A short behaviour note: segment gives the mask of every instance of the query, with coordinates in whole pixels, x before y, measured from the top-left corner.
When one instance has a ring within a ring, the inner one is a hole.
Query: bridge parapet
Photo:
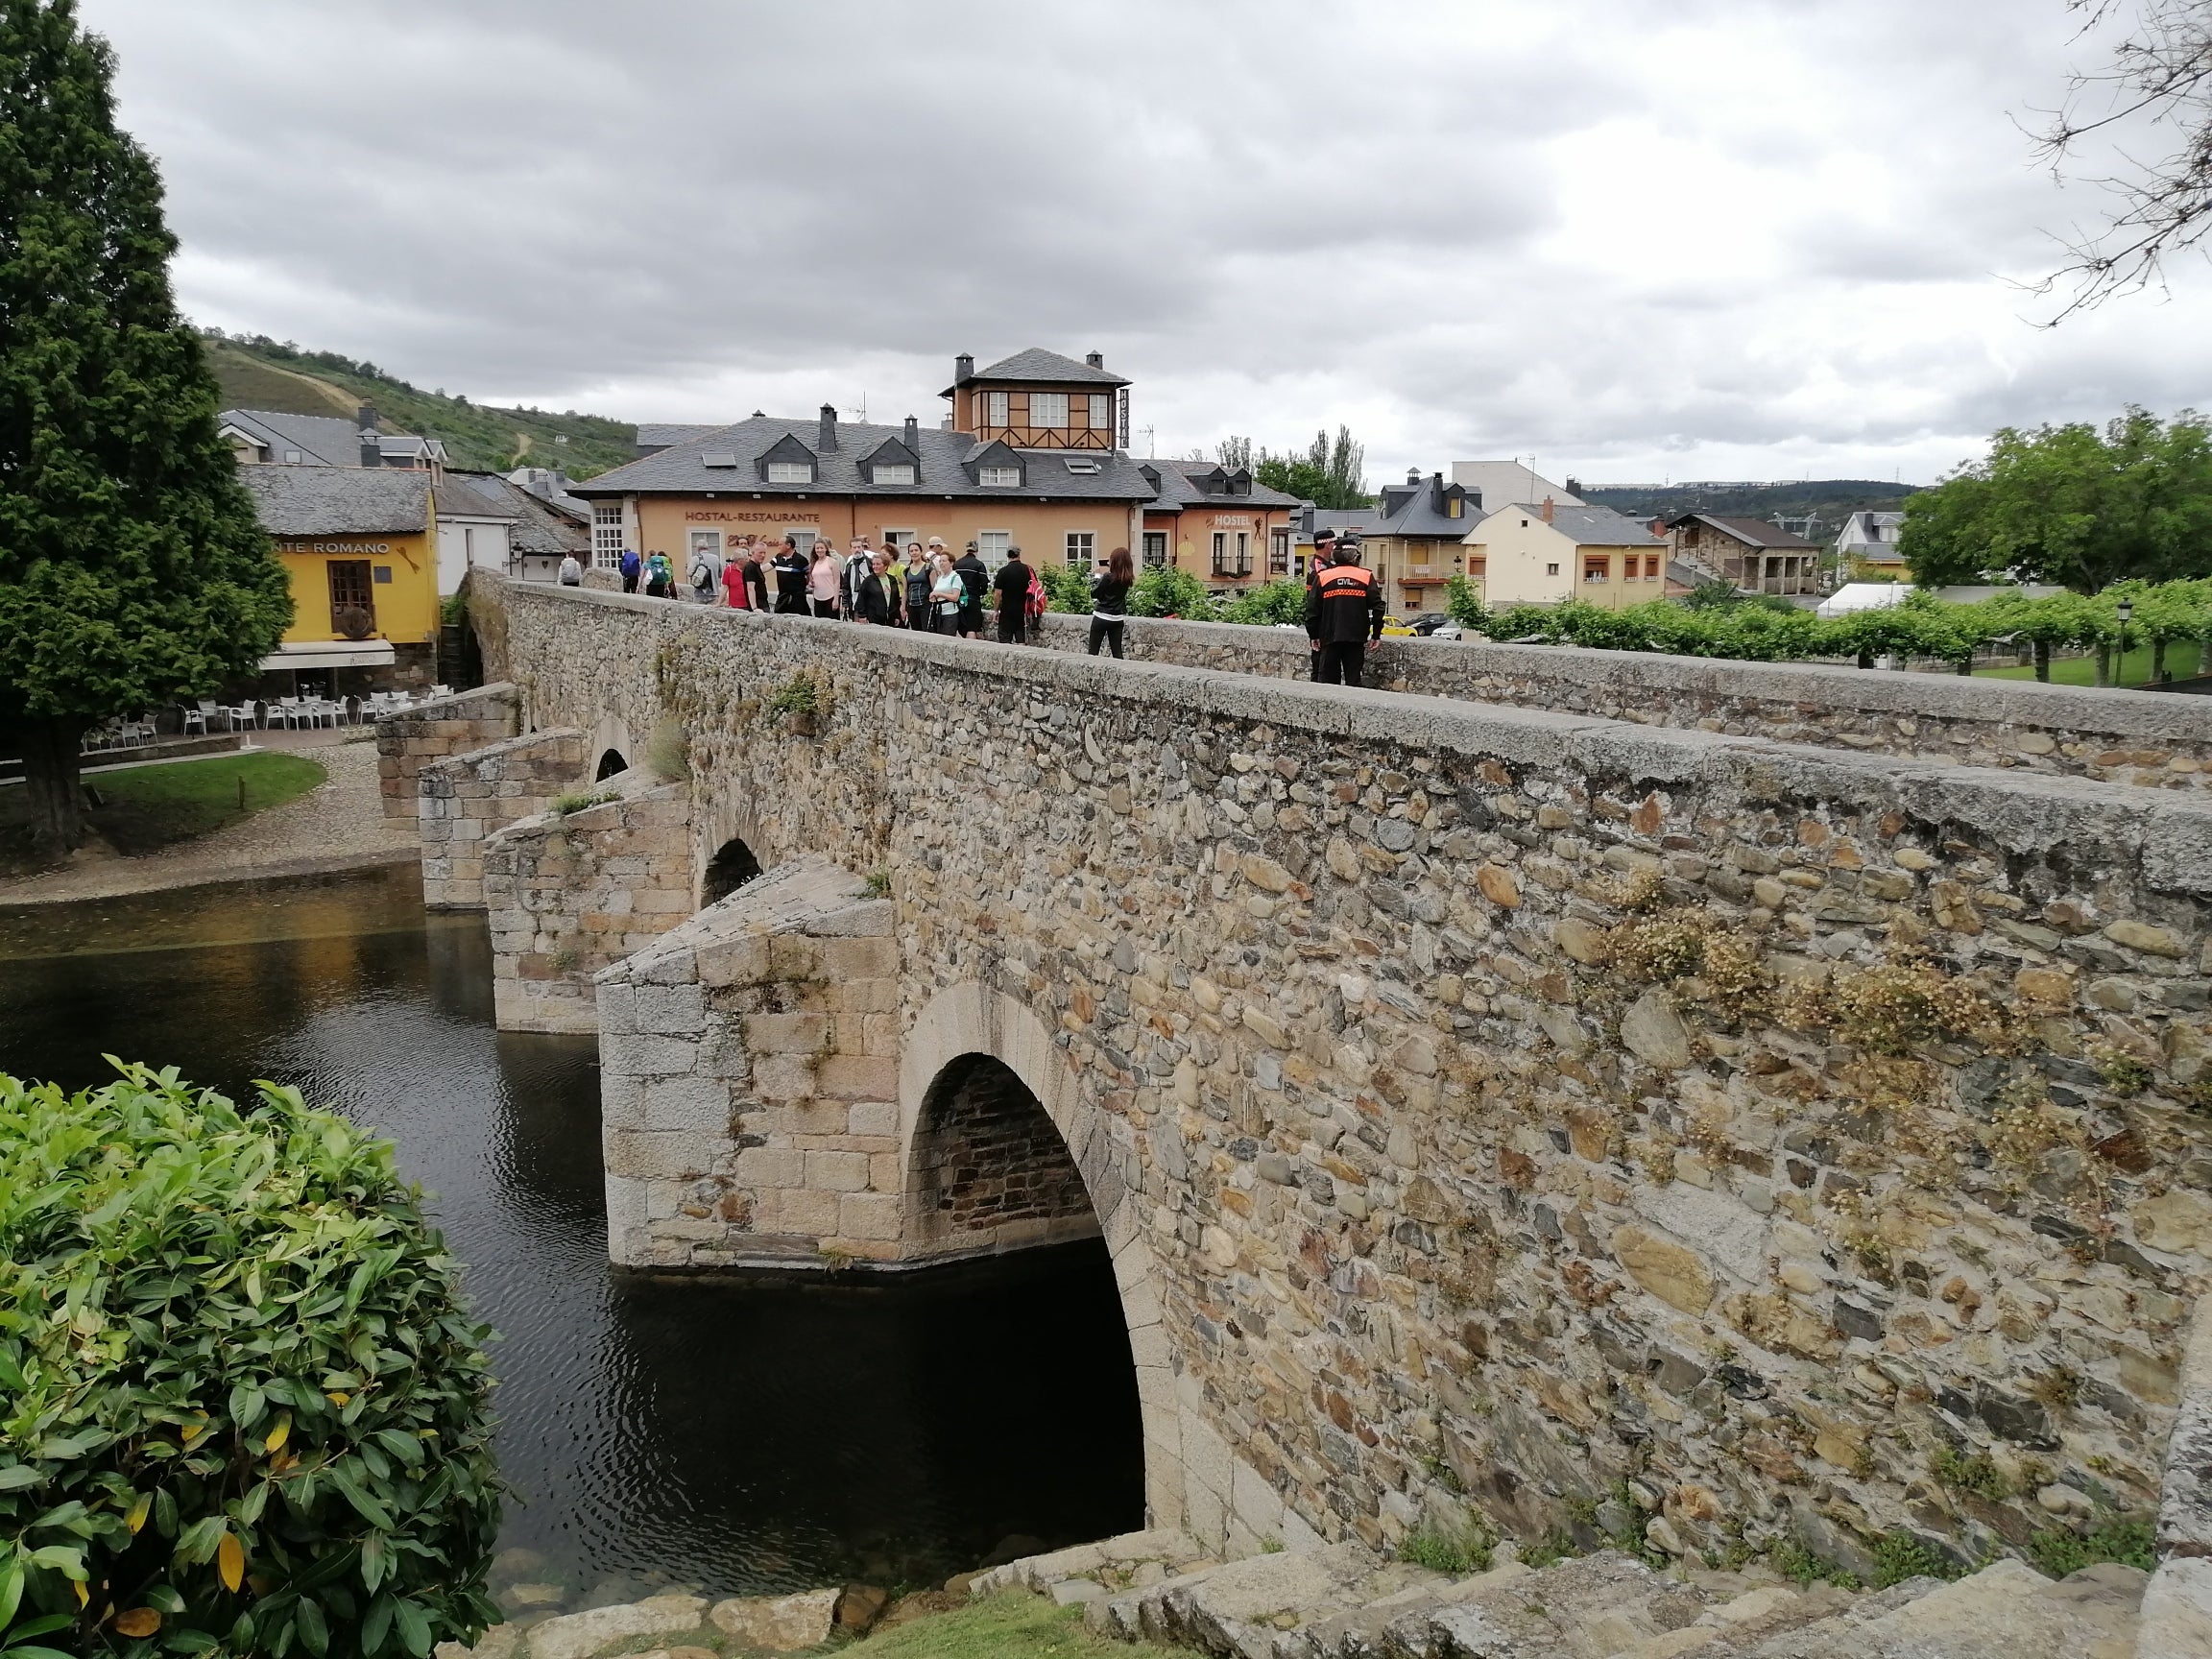
[[[1712,1556],[1790,1535],[1847,1567],[1898,1527],[1969,1560],[2097,1512],[2155,1503],[2190,1305],[2212,1278],[2212,810],[2194,792],[1819,749],[1695,731],[729,613],[618,596],[501,587],[501,659],[542,725],[685,723],[700,824],[735,825],[766,867],[822,851],[879,878],[894,913],[902,1141],[913,1194],[921,1100],[963,1055],[995,1057],[1027,1084],[1066,1141],[1118,1267],[1159,1462],[1187,1470],[1190,1522],[1211,1541],[1269,1525],[1384,1544],[1466,1503],[1523,1536],[1611,1514],[1668,1554]]]
[[[1959,764],[2035,772],[2174,790],[2212,790],[2212,699],[1938,674],[1868,671],[1820,664],[1753,662],[1629,652],[1391,637],[1369,648],[1367,684],[1392,690]],[[1310,659],[1302,631],[1133,618],[1124,628],[1131,659],[1280,679],[1306,679]],[[1088,617],[1047,614],[1040,637],[1060,652],[1086,649]]]

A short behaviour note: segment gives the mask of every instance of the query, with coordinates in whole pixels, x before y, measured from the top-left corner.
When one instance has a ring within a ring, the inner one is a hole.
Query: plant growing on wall
[[[424,1656],[439,1640],[470,1641],[499,1616],[483,1589],[501,1503],[490,1442],[488,1333],[468,1315],[452,1262],[394,1165],[391,1146],[270,1085],[249,1108],[136,1065],[113,1084],[75,1094],[0,1075],[0,1648],[20,1659],[50,1653],[303,1653],[317,1659]]]
[[[73,0],[0,6],[0,130],[9,135],[0,170],[0,739],[23,757],[36,849],[52,857],[75,848],[84,836],[78,756],[84,732],[101,720],[214,692],[274,648],[294,614],[288,583],[217,430],[218,391],[196,334],[178,314],[167,273],[176,243],[163,223],[159,181],[151,158],[114,124],[109,48],[79,26]]]

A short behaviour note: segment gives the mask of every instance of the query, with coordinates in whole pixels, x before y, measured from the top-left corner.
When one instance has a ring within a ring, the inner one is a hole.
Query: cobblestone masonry
[[[379,781],[384,817],[414,821],[418,816],[418,776],[425,764],[472,751],[515,735],[519,728],[517,697],[513,686],[494,685],[421,703],[403,712],[379,718],[376,725]]]
[[[2013,768],[2177,789],[2212,788],[2212,699],[1931,674],[1735,661],[1639,653],[1392,637],[1369,649],[1369,685],[1424,694],[1980,766]],[[1134,619],[1124,628],[1132,659],[1301,680],[1310,671],[1306,638],[1295,630]],[[1042,637],[1063,652],[1086,648],[1088,617],[1047,614]]]
[[[544,812],[559,794],[579,784],[588,758],[585,734],[570,728],[516,737],[443,760],[425,760],[417,777],[424,902],[432,909],[475,909],[484,908],[483,846],[486,836],[520,819]]]
[[[1005,1061],[1062,1129],[1115,1256],[1141,1377],[1154,1516],[1233,1548],[1321,1535],[1384,1543],[1465,1503],[1519,1534],[1632,1525],[1658,1550],[1710,1554],[1792,1530],[1824,1556],[1863,1569],[1870,1539],[1900,1526],[1963,1555],[2019,1547],[2034,1529],[2154,1503],[2176,1401],[2183,1326],[2212,1256],[2206,972],[2212,969],[2212,809],[2173,792],[1403,697],[482,582],[474,591],[536,724],[686,723],[699,841],[742,819],[764,865],[825,850],[888,890],[897,962],[899,1157],[911,1160],[921,1102],[949,1064],[973,1052]],[[813,705],[801,733],[771,703]]]
[[[663,783],[642,770],[631,770],[590,787],[611,800],[569,813],[548,811],[519,820],[483,840],[483,890],[493,955],[495,1022],[501,1029],[589,1033],[597,1028],[592,975],[647,944],[690,915],[695,898],[688,845],[689,787],[684,782]]]

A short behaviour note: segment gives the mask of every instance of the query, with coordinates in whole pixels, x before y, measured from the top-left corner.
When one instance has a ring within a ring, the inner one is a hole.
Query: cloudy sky
[[[2020,291],[2057,260],[2053,234],[2096,214],[2097,198],[2036,170],[2022,132],[2099,53],[2059,0],[1470,0],[1318,5],[1296,0],[527,0],[367,7],[318,0],[83,0],[84,15],[117,46],[123,117],[164,165],[183,303],[197,321],[366,357],[421,386],[628,419],[711,420],[835,404],[878,421],[936,417],[953,353],[1098,349],[1134,382],[1135,446],[1177,454],[1237,432],[1283,448],[1343,421],[1367,442],[1370,476],[1533,452],[1541,471],[1597,481],[1851,475],[1931,480],[2001,425],[2210,403],[2212,272],[2183,264],[2170,297],[2139,296],[2048,330],[2053,302]]]

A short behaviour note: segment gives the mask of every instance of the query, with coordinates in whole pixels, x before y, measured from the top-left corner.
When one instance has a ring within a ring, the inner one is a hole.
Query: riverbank
[[[415,825],[383,817],[374,745],[348,731],[259,733],[269,747],[309,756],[326,770],[325,782],[291,801],[253,814],[214,832],[136,857],[83,851],[62,867],[0,881],[0,907],[49,904],[149,893],[205,884],[326,874],[409,862],[420,857]]]

